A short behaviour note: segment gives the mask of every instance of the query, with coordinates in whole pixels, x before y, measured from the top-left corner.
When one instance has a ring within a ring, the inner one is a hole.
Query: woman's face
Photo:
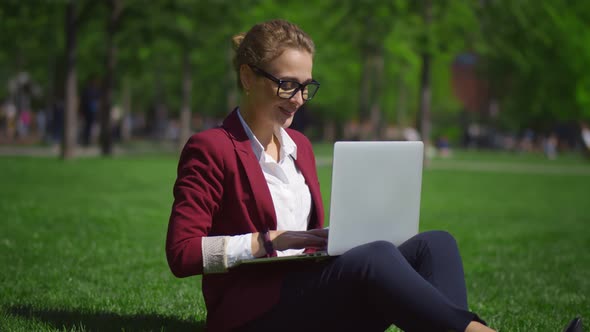
[[[256,114],[256,119],[263,125],[267,125],[275,128],[279,126],[285,128],[291,125],[295,112],[305,103],[299,90],[291,99],[284,99],[277,96],[277,92],[278,84],[266,77],[252,71],[251,82],[252,86],[248,88],[252,109]],[[281,55],[260,69],[279,79],[284,80],[296,81],[303,84],[312,80],[312,55],[307,51],[291,48],[287,48]]]

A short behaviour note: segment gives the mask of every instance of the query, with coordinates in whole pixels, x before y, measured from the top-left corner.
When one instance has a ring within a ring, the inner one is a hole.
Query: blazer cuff
[[[203,274],[224,273],[228,271],[228,264],[227,260],[226,249],[229,238],[229,236],[214,236],[210,237],[203,237],[202,240],[203,264]]]

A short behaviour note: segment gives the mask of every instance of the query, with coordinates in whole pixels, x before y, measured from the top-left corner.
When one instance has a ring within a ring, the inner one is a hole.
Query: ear
[[[247,65],[243,63],[240,67],[240,77],[242,85],[244,89],[244,91],[246,91],[250,90],[253,86],[255,77],[254,73],[251,68]]]

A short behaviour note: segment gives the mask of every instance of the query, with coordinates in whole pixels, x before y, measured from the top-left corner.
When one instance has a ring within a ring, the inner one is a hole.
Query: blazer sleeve
[[[178,277],[185,277],[203,273],[203,255],[202,240],[210,231],[214,215],[218,212],[223,194],[223,155],[222,150],[219,146],[219,141],[203,132],[192,136],[185,146],[181,154],[177,171],[177,178],[173,188],[174,200],[169,221],[166,243],[166,253],[169,266],[173,274]]]

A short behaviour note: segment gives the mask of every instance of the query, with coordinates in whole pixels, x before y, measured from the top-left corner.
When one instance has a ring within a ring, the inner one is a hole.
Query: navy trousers
[[[477,315],[468,311],[467,299],[462,262],[455,240],[448,232],[431,231],[416,235],[398,247],[384,241],[373,242],[352,249],[340,256],[312,264],[302,265],[302,270],[287,277],[284,283],[279,303],[269,312],[246,325],[242,331],[383,331],[393,324],[405,331],[464,331],[467,325],[474,320],[484,323]]]

